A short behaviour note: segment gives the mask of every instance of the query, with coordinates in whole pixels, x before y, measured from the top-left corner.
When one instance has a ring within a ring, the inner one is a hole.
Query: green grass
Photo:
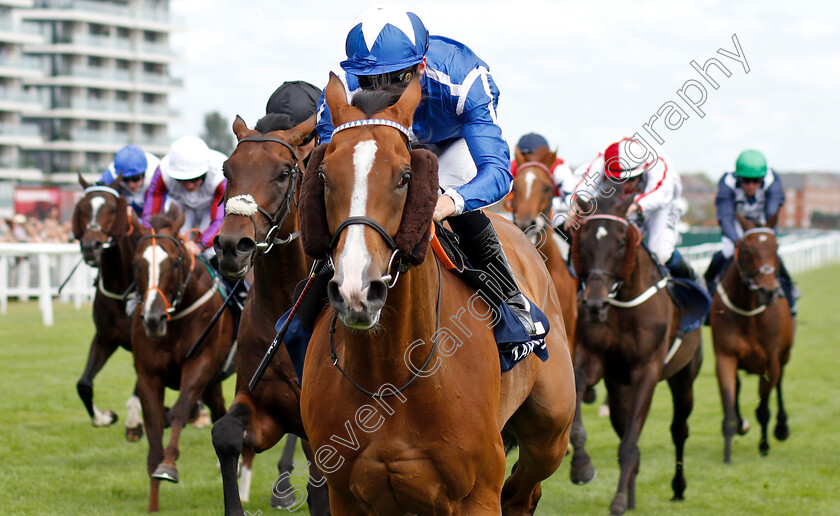
[[[722,464],[721,412],[709,333],[704,333],[705,364],[695,385],[695,409],[689,421],[691,434],[686,446],[685,469],[688,486],[684,503],[670,503],[674,455],[669,430],[671,411],[668,387],[660,384],[640,442],[641,465],[637,483],[637,514],[802,514],[840,514],[840,501],[835,497],[840,483],[840,382],[836,381],[840,371],[838,293],[840,286],[840,265],[799,275],[798,280],[805,297],[801,300],[798,332],[792,358],[785,372],[785,394],[792,436],[781,444],[771,437],[769,457],[758,456],[758,428],[753,412],[758,400],[756,377],[746,377],[741,394],[742,411],[752,424],[750,433],[734,440],[732,465]],[[36,302],[9,304],[9,313],[0,318],[0,505],[2,514],[40,515],[47,514],[110,515],[143,514],[147,505],[148,479],[145,472],[146,442],[129,444],[123,438],[123,419],[109,428],[92,428],[74,386],[84,366],[92,330],[89,308],[76,311],[71,305],[56,304],[54,328],[42,328]],[[569,480],[569,460],[544,485],[538,514],[606,514],[618,479],[617,450],[618,441],[607,419],[597,417],[597,405],[583,407],[589,436],[588,449],[598,469],[598,477],[587,486],[573,486]],[[221,481],[208,429],[187,428],[182,435],[179,468],[182,483],[161,485],[161,512],[172,514],[222,514]],[[128,353],[119,350],[96,379],[96,406],[115,410],[124,418],[124,402],[134,386],[134,373]],[[256,458],[251,498],[245,510],[269,512],[268,500],[280,446]],[[233,381],[225,382],[225,399],[232,399]],[[168,392],[167,401],[170,405],[176,393]],[[775,418],[776,406],[773,400],[771,414]],[[599,401],[604,388],[598,387]]]

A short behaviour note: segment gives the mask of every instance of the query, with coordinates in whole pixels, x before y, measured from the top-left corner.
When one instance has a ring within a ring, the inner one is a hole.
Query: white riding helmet
[[[208,172],[210,157],[209,149],[205,142],[196,136],[184,136],[172,143],[169,153],[161,159],[160,166],[162,172],[175,180],[188,180],[195,179]]]

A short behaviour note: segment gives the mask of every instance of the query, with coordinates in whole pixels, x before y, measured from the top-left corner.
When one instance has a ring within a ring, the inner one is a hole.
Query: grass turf
[[[742,412],[752,425],[749,435],[735,437],[731,466],[722,464],[721,406],[717,389],[710,335],[704,330],[704,365],[695,384],[695,407],[689,422],[691,434],[686,446],[685,471],[688,486],[684,502],[670,502],[674,457],[669,428],[672,411],[668,387],[660,383],[640,441],[641,462],[637,485],[638,514],[840,514],[836,493],[840,480],[839,432],[840,386],[836,380],[840,362],[836,346],[840,332],[840,314],[836,309],[840,279],[840,265],[800,274],[798,280],[805,297],[801,300],[797,334],[791,362],[785,370],[784,387],[792,437],[781,443],[771,437],[769,457],[758,456],[759,429],[753,413],[758,401],[756,377],[744,377],[741,399]],[[95,381],[95,398],[98,408],[116,410],[122,419],[109,428],[92,428],[74,386],[84,366],[93,329],[88,307],[77,311],[70,305],[57,304],[53,328],[43,328],[36,303],[12,303],[0,323],[0,505],[3,514],[121,515],[145,513],[149,483],[145,471],[146,441],[130,444],[123,439],[124,404],[134,385],[134,372],[128,352],[118,350]],[[544,485],[538,514],[606,514],[618,480],[617,439],[607,419],[597,417],[597,404],[584,407],[589,449],[599,476],[587,486],[575,486],[569,482],[569,458]],[[208,429],[187,428],[181,437],[180,485],[161,485],[161,511],[170,514],[222,514],[221,480]],[[256,458],[251,497],[245,508],[253,514],[270,512],[268,500],[281,448],[277,447]],[[226,401],[232,400],[233,380],[225,382]],[[775,396],[771,405],[771,425],[776,420]],[[172,403],[177,393],[167,392],[167,405]],[[602,386],[598,386],[599,403],[605,394]]]

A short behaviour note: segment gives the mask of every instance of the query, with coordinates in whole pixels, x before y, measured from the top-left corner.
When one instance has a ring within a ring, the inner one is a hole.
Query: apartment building
[[[169,0],[0,0],[0,50],[16,68],[4,68],[0,53],[0,157],[0,177],[14,178],[64,180],[77,171],[90,173],[104,170],[118,149],[128,143],[134,143],[155,154],[164,155],[168,149],[167,125],[179,116],[168,104],[169,95],[182,87],[182,80],[170,77],[170,66],[175,58],[169,39],[175,27],[170,19]]]

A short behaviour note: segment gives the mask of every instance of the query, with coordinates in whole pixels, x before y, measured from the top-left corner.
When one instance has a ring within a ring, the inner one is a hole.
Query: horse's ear
[[[750,230],[756,227],[756,224],[748,219],[741,213],[736,213],[735,215],[737,220],[741,226],[744,231]]]
[[[388,115],[405,127],[411,127],[414,113],[421,99],[422,91],[418,76],[415,76],[410,82],[402,94],[400,98],[395,104],[384,110],[384,114]]]
[[[526,160],[524,156],[518,146],[516,146],[514,152],[514,159],[518,166],[526,162]]]
[[[238,140],[242,140],[251,130],[247,126],[244,120],[238,114],[234,121],[232,128],[233,131]]]
[[[126,199],[121,196],[117,198],[117,210],[115,218],[110,231],[111,236],[117,239],[121,238],[126,234],[128,227],[128,204]],[[119,177],[117,181],[119,181]]]
[[[779,211],[778,211],[772,215],[768,220],[765,225],[765,227],[770,228],[775,228],[778,222],[779,215]]]
[[[310,134],[315,130],[317,118],[317,114],[313,114],[311,117],[288,131],[285,136],[287,142],[294,146],[299,146],[306,136]]]
[[[82,238],[84,231],[81,218],[82,218],[81,201],[76,204],[72,216],[72,232],[75,238],[80,241]],[[81,174],[79,177],[81,178]]]
[[[330,110],[332,122],[335,127],[339,126],[343,121],[343,116],[345,108],[349,106],[347,99],[347,94],[344,85],[338,76],[330,71],[330,78],[324,94],[326,102]]]
[[[331,236],[326,216],[326,210],[324,196],[324,185],[319,175],[319,170],[328,145],[324,143],[315,148],[310,155],[301,186],[299,200],[299,219],[302,245],[305,253],[314,258],[323,258],[328,255],[331,241]]]
[[[557,158],[557,154],[556,150],[550,152],[545,155],[542,161],[543,164],[547,166],[550,171]]]
[[[395,239],[398,249],[414,264],[419,264],[424,261],[429,245],[432,218],[438,197],[438,160],[435,154],[427,150],[410,150],[412,177],[409,183],[401,223]]]
[[[635,200],[633,196],[629,196],[628,198],[619,203],[615,204],[611,207],[610,212],[615,215],[616,215],[626,219],[628,210]]]
[[[166,217],[169,222],[169,225],[176,234],[180,234],[180,229],[183,225],[185,220],[185,212],[181,210],[177,203],[173,202],[170,205],[166,213]]]
[[[507,195],[506,195],[503,202],[503,206],[505,210],[509,212],[513,212],[514,211],[512,202],[513,200],[513,193],[512,191]]]
[[[84,178],[81,173],[82,172],[77,172],[78,179],[79,183],[83,189],[86,189],[90,187],[90,185]]]
[[[138,236],[142,236],[148,232],[142,221],[132,209],[130,214],[127,214],[128,222],[133,229],[133,230]]]
[[[114,181],[110,184],[108,186],[113,189],[119,191],[119,188],[121,184],[123,177],[121,172]]]

